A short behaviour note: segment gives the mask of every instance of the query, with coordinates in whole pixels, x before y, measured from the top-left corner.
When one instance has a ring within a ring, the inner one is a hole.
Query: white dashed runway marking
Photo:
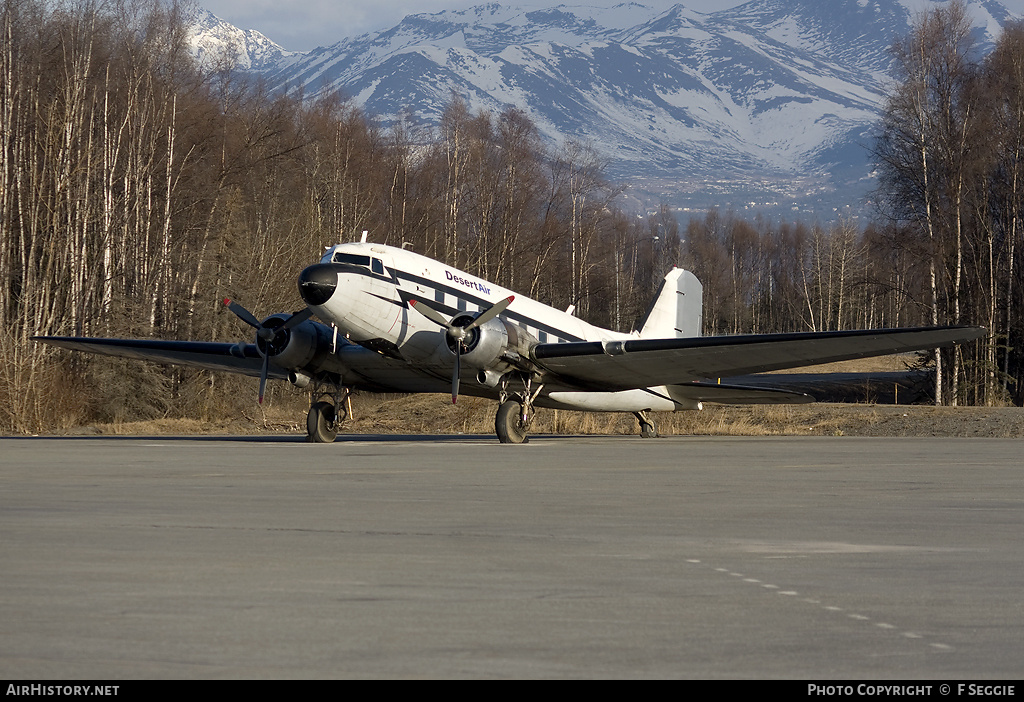
[[[886,622],[874,622],[869,616],[855,612],[847,612],[840,606],[825,603],[809,596],[798,600],[804,603],[821,609],[831,613],[844,613],[848,619],[869,624],[880,630],[898,632],[902,637],[913,640],[925,640],[924,634],[908,631],[901,631],[899,626]],[[784,589],[778,585],[766,582],[726,568],[710,566],[699,559],[686,559],[687,563],[710,568],[714,572],[726,574],[750,584],[759,586],[776,594],[785,596],[796,597],[800,595],[799,591]],[[953,647],[947,644],[936,642],[928,642],[929,647],[941,651],[954,651]]]

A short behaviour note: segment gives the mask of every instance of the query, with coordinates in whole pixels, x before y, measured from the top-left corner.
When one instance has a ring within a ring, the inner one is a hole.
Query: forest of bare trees
[[[989,56],[979,56],[966,7],[958,0],[919,16],[911,33],[893,46],[899,81],[888,97],[875,153],[880,175],[879,202],[886,214],[904,227],[895,243],[912,254],[927,282],[919,298],[928,307],[931,323],[971,323],[986,326],[994,336],[983,348],[960,348],[935,356],[937,394],[955,404],[960,401],[992,403],[1011,395],[1020,403],[1021,345],[1019,263],[1022,209],[1021,152],[1024,124],[1024,25],[1007,26]]]
[[[186,5],[156,0],[0,0],[0,430],[27,432],[79,422],[174,416],[214,417],[252,401],[251,384],[221,375],[60,352],[29,341],[36,333],[232,340],[248,334],[218,301],[230,296],[262,315],[299,307],[295,276],[327,246],[370,231],[373,240],[410,248],[561,308],[574,303],[581,318],[627,332],[643,314],[660,279],[673,264],[691,268],[705,285],[705,333],[770,332],[961,323],[985,325],[993,339],[938,358],[943,401],[969,403],[1020,402],[1024,360],[1019,256],[1024,100],[1024,29],[1010,27],[991,56],[976,58],[956,28],[958,5],[924,17],[895,53],[902,75],[890,95],[876,146],[884,220],[865,228],[845,222],[824,226],[746,220],[715,210],[682,226],[668,207],[641,218],[617,207],[621,187],[608,181],[599,152],[584,141],[547,145],[524,112],[475,113],[453,95],[437,128],[426,129],[410,117],[384,128],[340,95],[311,101],[274,94],[231,70],[231,56],[211,68],[197,66],[186,47]]]

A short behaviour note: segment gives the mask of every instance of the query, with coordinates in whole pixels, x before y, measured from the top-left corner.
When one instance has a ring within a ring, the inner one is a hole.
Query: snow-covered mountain
[[[732,9],[702,15],[679,4],[665,11],[631,1],[608,7],[566,5],[545,9],[493,3],[462,10],[410,15],[391,29],[352,38],[302,54],[250,62],[274,85],[314,96],[322,91],[340,91],[386,122],[404,111],[429,124],[436,122],[454,92],[466,100],[472,110],[500,111],[511,104],[525,110],[554,145],[571,138],[592,142],[609,159],[609,174],[656,199],[697,206],[783,203],[818,198],[836,205],[855,200],[870,186],[867,146],[887,84],[891,41],[908,31],[915,11],[930,0],[752,0]],[[981,45],[991,44],[1001,26],[1015,17],[998,0],[968,0]]]
[[[256,30],[242,30],[224,21],[207,11],[197,8],[193,18],[190,39],[193,53],[202,65],[209,67],[220,66],[230,67],[239,70],[259,71],[268,69],[297,54],[286,50]]]

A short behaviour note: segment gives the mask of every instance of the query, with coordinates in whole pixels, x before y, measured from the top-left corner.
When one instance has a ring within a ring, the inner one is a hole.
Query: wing
[[[158,340],[36,336],[32,340],[69,349],[112,356],[144,360],[167,364],[181,365],[239,373],[260,378],[262,358],[254,344],[234,344],[218,342],[172,341]],[[267,377],[286,380],[287,372],[271,364]]]
[[[535,361],[563,381],[584,389],[613,391],[679,384],[846,360],[943,347],[980,338],[988,334],[984,328],[958,326],[899,329],[660,339],[637,339],[597,342],[578,342],[537,345],[532,354]]]

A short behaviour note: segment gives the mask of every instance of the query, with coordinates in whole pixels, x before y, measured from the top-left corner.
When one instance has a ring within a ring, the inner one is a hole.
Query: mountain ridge
[[[452,94],[461,96],[472,110],[500,111],[511,104],[525,111],[552,145],[575,139],[594,144],[608,161],[608,175],[632,186],[640,201],[660,200],[696,209],[720,202],[732,207],[793,208],[782,200],[819,200],[818,211],[840,208],[852,197],[862,200],[871,184],[867,150],[890,77],[888,49],[895,37],[909,31],[915,0],[752,0],[731,9],[703,14],[678,4],[664,11],[632,1],[605,7],[570,5],[539,9],[491,2],[466,9],[409,15],[392,28],[351,38],[312,51],[251,60],[247,69],[259,73],[273,89],[300,91],[311,98],[326,91],[343,93],[385,124],[403,114],[428,127],[435,126]],[[996,0],[968,0],[980,45],[992,45],[999,27],[1017,17]]]

